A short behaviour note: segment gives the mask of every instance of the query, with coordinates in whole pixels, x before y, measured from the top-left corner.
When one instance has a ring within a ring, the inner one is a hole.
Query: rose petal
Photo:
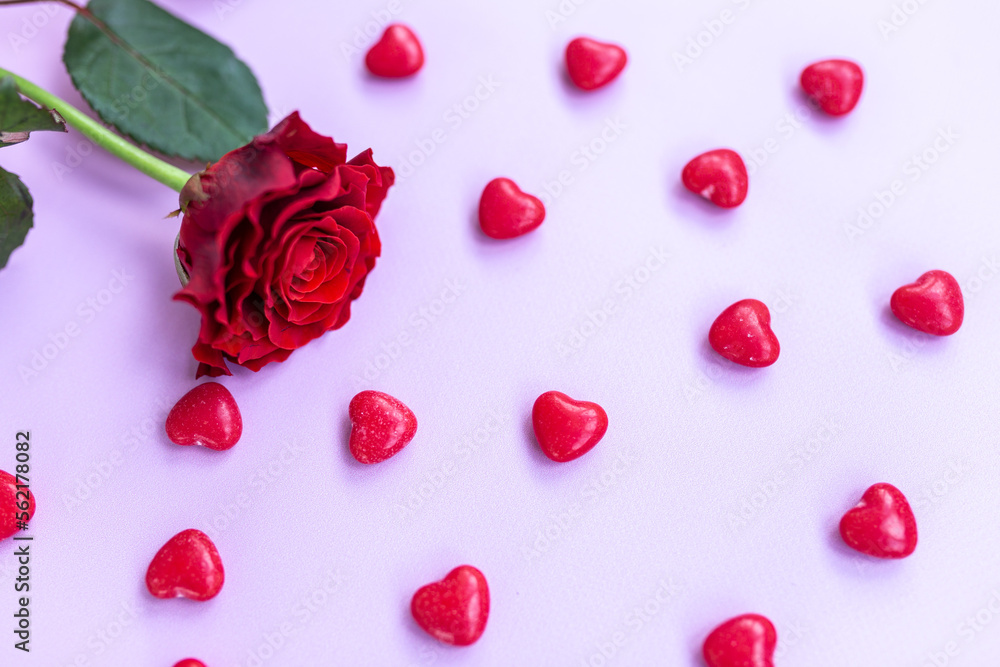
[[[315,168],[328,173],[346,161],[347,144],[338,144],[331,138],[316,133],[301,118],[296,110],[276,125],[265,137],[272,140],[276,146],[292,159],[305,166]]]
[[[361,153],[345,165],[346,147],[312,131],[296,112],[243,148],[233,151],[193,179],[182,195],[185,201],[178,256],[192,280],[174,296],[191,304],[203,315],[198,340],[191,351],[199,362],[198,375],[229,375],[228,361],[256,370],[273,361],[284,361],[292,351],[329,330],[343,325],[350,318],[350,301],[358,297],[382,247],[373,219],[395,177],[391,169],[374,164],[369,150]]]
[[[395,176],[392,168],[379,166],[373,161],[372,150],[368,149],[351,159],[347,164],[360,168],[369,178],[366,194],[366,211],[372,218],[376,217],[384,200],[388,190],[395,183]]]

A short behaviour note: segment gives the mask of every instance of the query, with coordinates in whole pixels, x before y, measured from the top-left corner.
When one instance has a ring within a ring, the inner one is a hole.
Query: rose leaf
[[[229,48],[147,0],[94,0],[72,20],[63,58],[74,85],[102,119],[132,139],[166,155],[204,162],[214,161],[227,152],[248,143],[252,137],[267,130],[267,111],[258,82],[248,67]]]
[[[13,77],[7,76],[0,79],[0,148],[23,142],[29,138],[30,132],[37,131],[66,131],[65,123],[56,112],[39,107],[32,102],[20,96]]]
[[[5,267],[12,252],[23,243],[29,230],[32,226],[33,218],[33,200],[27,188],[17,175],[6,171],[0,168],[0,269]]]

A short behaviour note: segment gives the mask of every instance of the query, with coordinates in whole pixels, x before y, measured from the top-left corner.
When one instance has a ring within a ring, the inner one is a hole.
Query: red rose
[[[180,198],[184,215],[179,235],[178,260],[190,280],[173,298],[191,303],[203,316],[193,355],[200,363],[197,376],[230,374],[228,360],[256,371],[268,363],[284,360],[295,350],[327,331],[341,327],[349,320],[351,301],[358,298],[382,248],[374,221],[394,177],[392,169],[374,164],[370,149],[346,162],[346,146],[316,133],[295,112],[268,133],[255,138],[250,144],[229,153],[190,180]]]

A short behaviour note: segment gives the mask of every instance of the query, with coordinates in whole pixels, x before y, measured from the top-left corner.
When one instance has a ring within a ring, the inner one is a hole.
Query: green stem
[[[12,76],[17,85],[20,93],[39,104],[56,111],[69,124],[94,143],[142,172],[179,193],[190,178],[190,174],[154,156],[122,138],[62,99],[7,70],[0,68],[0,77]]]

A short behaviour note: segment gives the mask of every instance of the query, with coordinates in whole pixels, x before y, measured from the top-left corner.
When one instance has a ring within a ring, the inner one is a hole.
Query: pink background
[[[178,287],[171,259],[176,195],[89,146],[77,133],[42,135],[2,153],[4,167],[21,175],[36,198],[36,227],[0,276],[0,308],[6,323],[0,374],[0,469],[13,468],[15,430],[32,430],[32,487],[38,499],[32,567],[33,652],[22,656],[5,630],[0,664],[167,666],[192,654],[213,667],[268,665],[694,665],[705,633],[733,614],[755,611],[773,618],[781,638],[779,666],[993,665],[1000,654],[1000,559],[997,371],[1000,234],[995,206],[1000,4],[972,3],[872,1],[563,2],[527,0],[497,2],[162,0],[165,6],[233,46],[260,78],[274,121],[296,108],[315,128],[410,175],[392,190],[379,220],[385,250],[349,325],[262,372],[224,378],[244,411],[245,437],[228,453],[176,448],[162,433],[166,410],[194,384],[195,310],[169,299]],[[493,609],[482,641],[465,650],[442,646],[420,632],[407,613],[412,591],[462,563],[476,564],[490,581]],[[839,517],[877,480],[894,483],[911,498],[921,531],[917,553],[901,563],[855,557],[834,534]],[[226,562],[226,588],[208,604],[154,600],[142,585],[149,559],[171,535],[190,526],[209,532]],[[77,102],[59,58],[70,13],[39,4],[0,12],[0,63]],[[549,388],[602,403],[611,417],[609,434],[593,452],[572,464],[552,465],[537,451],[528,421],[533,398]],[[346,404],[361,387],[387,391],[411,405],[421,422],[416,440],[390,463],[362,468],[346,452]],[[966,323],[957,336],[934,340],[900,326],[886,311],[890,292],[932,267],[951,271],[966,291]],[[706,346],[707,327],[724,306],[750,296],[770,304],[783,355],[775,367],[751,372],[720,361]],[[694,154],[721,145],[757,160],[746,205],[729,213],[713,211],[681,190],[678,172]],[[428,64],[415,80],[391,83],[366,78],[359,53],[344,53],[374,16],[408,22],[423,39]],[[501,174],[546,197],[549,218],[535,234],[509,243],[488,242],[475,228],[474,212],[484,183]],[[866,93],[853,115],[836,122],[811,115],[795,85],[802,66],[830,55],[853,57],[867,70]],[[631,64],[617,84],[589,97],[570,90],[561,74],[561,49],[580,33],[619,42],[629,49]],[[13,543],[0,544],[0,616],[15,607]],[[860,206],[878,215],[859,236],[847,234]],[[691,62],[679,67],[673,55],[700,41]],[[884,35],[878,24],[895,18],[899,29]]]

